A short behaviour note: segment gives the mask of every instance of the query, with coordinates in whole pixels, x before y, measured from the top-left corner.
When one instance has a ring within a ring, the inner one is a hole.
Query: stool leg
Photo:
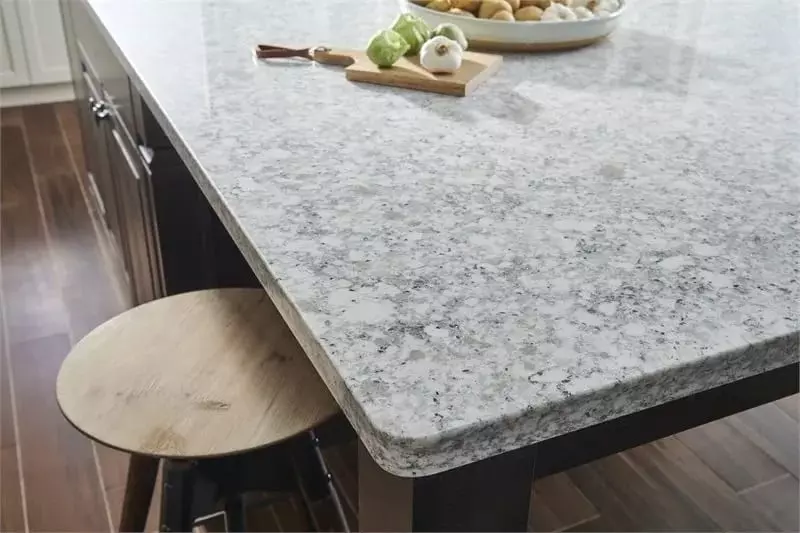
[[[154,490],[159,463],[159,459],[135,454],[130,456],[120,523],[119,528],[121,532],[143,532],[145,528],[148,514]]]
[[[160,526],[160,531],[165,532],[188,532],[192,530],[194,519],[192,513],[194,489],[195,467],[193,463],[186,461],[164,460]]]
[[[228,533],[240,533],[246,531],[246,524],[244,500],[243,495],[236,495],[229,498],[225,501],[225,511]]]

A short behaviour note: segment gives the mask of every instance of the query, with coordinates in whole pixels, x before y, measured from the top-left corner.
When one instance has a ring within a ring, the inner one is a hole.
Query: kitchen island
[[[466,99],[349,83],[340,70],[297,61],[254,61],[254,44],[361,46],[375,30],[388,25],[399,10],[392,0],[365,5],[354,0],[319,2],[84,0],[83,8],[160,128],[321,375],[363,443],[360,510],[363,529],[517,529],[526,513],[531,476],[673,432],[797,391],[800,292],[798,62],[800,47],[791,24],[799,8],[789,0],[770,0],[769,5],[679,0],[636,5],[617,33],[596,46],[569,53],[507,56],[499,73]],[[603,442],[588,452],[575,442]],[[153,260],[172,252],[163,246]],[[464,509],[480,498],[482,508]]]

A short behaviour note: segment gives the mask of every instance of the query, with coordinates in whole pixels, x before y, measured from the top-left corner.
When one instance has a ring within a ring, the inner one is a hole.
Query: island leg
[[[381,469],[368,454],[363,445],[359,444],[359,530],[364,531],[526,531],[537,448],[533,446],[503,454],[442,473],[422,478],[403,478],[392,475]]]

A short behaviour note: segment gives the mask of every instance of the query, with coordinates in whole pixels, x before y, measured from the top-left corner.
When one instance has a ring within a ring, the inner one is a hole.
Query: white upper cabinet
[[[0,88],[61,83],[71,81],[70,72],[63,28],[58,0],[0,0]]]
[[[67,82],[71,79],[62,21],[58,0],[16,0],[31,80],[31,84],[43,84]]]
[[[26,60],[24,44],[15,0],[0,0],[0,88],[29,85],[31,82]]]

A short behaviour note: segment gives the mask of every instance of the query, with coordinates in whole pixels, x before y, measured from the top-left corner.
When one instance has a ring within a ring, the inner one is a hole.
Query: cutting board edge
[[[450,82],[436,78],[435,82],[421,78],[414,79],[405,77],[389,78],[370,72],[361,70],[353,70],[345,69],[346,79],[350,81],[400,88],[447,95],[463,97],[467,95],[469,83],[462,85],[456,82]]]

